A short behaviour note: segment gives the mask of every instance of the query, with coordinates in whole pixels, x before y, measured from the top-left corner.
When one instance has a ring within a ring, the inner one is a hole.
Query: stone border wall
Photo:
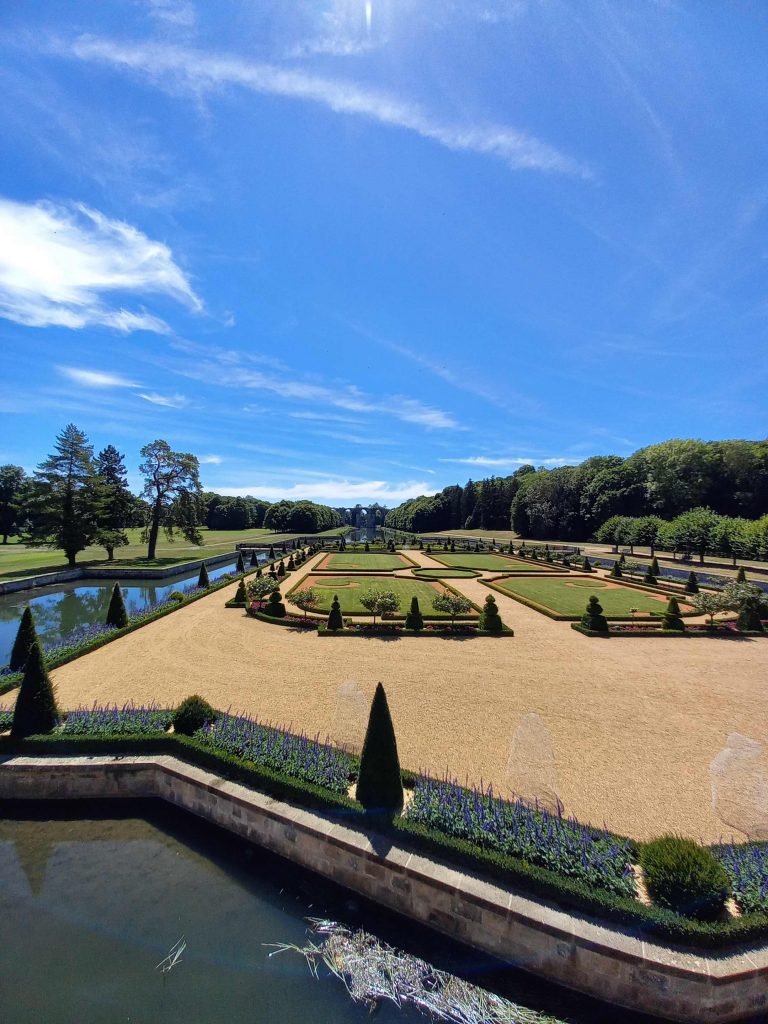
[[[627,1008],[695,1024],[719,1024],[751,1016],[768,1007],[768,947],[727,956],[679,952],[561,910],[424,857],[380,837],[348,827],[312,811],[294,807],[168,756],[137,756],[124,758],[104,757],[38,758],[12,757],[0,763],[0,799],[161,798],[457,940],[555,982]]]

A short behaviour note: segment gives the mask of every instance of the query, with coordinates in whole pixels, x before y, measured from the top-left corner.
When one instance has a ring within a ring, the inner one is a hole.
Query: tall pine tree
[[[106,549],[108,561],[114,560],[114,548],[127,546],[129,542],[125,530],[134,507],[135,500],[128,487],[123,455],[113,445],[109,445],[97,455],[96,465],[98,512],[98,532],[97,541]]]

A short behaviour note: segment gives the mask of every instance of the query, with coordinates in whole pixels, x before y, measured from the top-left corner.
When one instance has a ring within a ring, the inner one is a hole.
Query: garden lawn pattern
[[[301,589],[312,588],[320,596],[316,611],[326,613],[330,610],[334,594],[338,596],[343,615],[370,616],[369,612],[360,603],[360,596],[372,589],[392,590],[400,597],[401,605],[396,617],[406,617],[413,596],[418,598],[422,615],[426,618],[450,618],[446,614],[435,611],[432,607],[432,599],[445,590],[439,583],[387,576],[380,577],[354,576],[315,576],[309,575],[301,583]],[[468,614],[473,617],[478,614],[474,608]]]
[[[463,553],[433,552],[429,557],[447,566],[451,566],[491,571],[526,572],[539,572],[566,571],[560,566],[544,562],[527,559],[519,559],[511,556],[489,552],[467,552]]]
[[[399,554],[381,554],[361,552],[338,552],[327,555],[316,568],[323,570],[362,572],[369,571],[389,571],[403,569],[409,566],[409,562]]]
[[[593,592],[598,598],[606,618],[632,618],[630,609],[635,608],[640,618],[649,618],[652,613],[663,614],[669,599],[669,594],[663,593],[655,594],[649,591],[625,587],[619,583],[599,578],[574,577],[567,578],[533,579],[505,578],[493,580],[494,585],[513,598],[520,597],[540,605],[557,615],[565,618],[580,619],[585,610],[589,598]],[[681,610],[684,614],[692,610],[689,606],[681,604]]]

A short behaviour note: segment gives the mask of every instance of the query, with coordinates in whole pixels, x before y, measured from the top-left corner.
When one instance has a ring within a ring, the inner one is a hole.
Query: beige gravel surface
[[[643,839],[671,830],[705,841],[743,835],[724,823],[713,808],[709,765],[734,732],[768,745],[768,640],[590,639],[495,592],[503,620],[515,629],[515,638],[439,639],[333,639],[262,623],[223,605],[236,589],[233,585],[54,671],[60,706],[132,700],[172,705],[195,691],[222,709],[247,710],[263,720],[326,736],[348,731],[363,702],[353,683],[368,703],[379,680],[386,686],[403,765],[440,772],[447,767],[460,779],[491,781],[504,792],[514,735],[525,715],[538,714],[536,737],[542,752],[542,770],[570,815]],[[480,605],[488,592],[479,579],[450,581]],[[291,577],[291,585],[318,561],[312,559]],[[435,565],[425,554],[410,552],[421,565]],[[347,694],[339,710],[339,690],[345,683]],[[761,769],[768,772],[764,750]]]

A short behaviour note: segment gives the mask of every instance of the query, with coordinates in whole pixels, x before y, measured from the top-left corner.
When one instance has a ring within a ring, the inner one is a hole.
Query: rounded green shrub
[[[282,599],[279,589],[272,591],[266,606],[264,609],[264,614],[277,618],[281,618],[286,616],[286,609]]]
[[[337,595],[334,595],[327,622],[327,628],[330,630],[335,631],[343,628],[344,623],[343,623],[340,605]]]
[[[595,632],[608,634],[609,630],[607,620],[603,614],[603,609],[597,597],[593,595],[589,598],[587,607],[581,621],[581,625],[585,628]]]
[[[711,851],[688,839],[671,834],[645,844],[641,847],[639,860],[644,873],[646,886],[653,901],[660,906],[688,916],[706,920],[714,919],[721,914],[730,891],[729,878],[723,866]]]
[[[175,590],[168,595],[168,599],[180,602],[185,600],[185,595],[180,591]]]
[[[206,701],[198,695],[192,695],[184,700],[175,711],[172,720],[174,731],[183,735],[191,736],[205,724],[215,721],[219,713]]]
[[[479,621],[479,629],[489,632],[501,632],[503,628],[502,620],[501,620],[495,598],[492,594],[487,594]]]
[[[690,571],[683,591],[688,594],[694,594],[699,593],[699,587],[697,574],[693,571]]]

